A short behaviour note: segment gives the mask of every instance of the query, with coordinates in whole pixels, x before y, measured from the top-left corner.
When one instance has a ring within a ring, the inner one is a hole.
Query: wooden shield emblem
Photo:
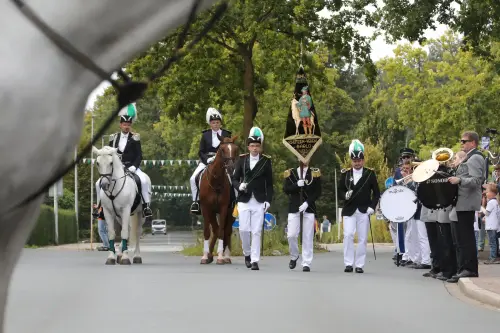
[[[290,106],[283,143],[301,162],[308,163],[314,153],[322,143],[321,133],[318,121],[318,116],[312,98],[310,88],[308,85],[304,69],[301,65],[296,75],[296,81],[294,94],[290,102]]]

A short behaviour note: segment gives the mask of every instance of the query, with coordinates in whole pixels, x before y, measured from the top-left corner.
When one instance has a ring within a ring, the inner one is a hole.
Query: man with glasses
[[[453,275],[447,282],[457,283],[460,278],[471,277],[478,277],[478,262],[474,229],[475,212],[481,210],[482,188],[486,166],[484,157],[477,148],[479,141],[479,135],[475,132],[467,131],[462,134],[461,141],[461,148],[467,155],[456,171],[456,176],[448,178],[448,181],[453,184],[458,184],[458,197],[456,207],[454,207],[457,217],[457,221],[453,221],[451,225],[453,241],[455,245],[457,257],[457,274]]]

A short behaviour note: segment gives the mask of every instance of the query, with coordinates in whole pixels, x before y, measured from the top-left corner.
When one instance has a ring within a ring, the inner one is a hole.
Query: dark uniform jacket
[[[351,168],[341,174],[341,175],[338,187],[339,195],[339,199],[344,201],[344,205],[342,211],[342,216],[352,216],[358,208],[361,213],[366,213],[369,206],[374,210],[375,210],[380,197],[380,192],[375,172],[371,169],[364,167],[362,175],[355,186],[354,183],[353,172]],[[345,194],[350,190],[354,190],[349,200],[345,200]]]
[[[139,168],[142,161],[142,150],[140,140],[140,136],[138,133],[134,133],[130,132],[127,141],[124,151],[123,153],[118,149],[118,154],[122,155],[121,156],[121,160],[125,167],[128,168],[133,165],[137,168]],[[122,133],[118,132],[110,136],[109,146],[116,148],[118,148]]]
[[[303,202],[307,201],[308,207],[305,212],[316,214],[316,207],[315,202],[321,194],[321,177],[320,170],[316,168],[311,168],[309,167],[306,172],[304,181],[305,181],[304,187],[299,187],[297,183],[299,179],[299,175],[296,168],[286,170],[284,173],[284,178],[283,189],[284,193],[288,195],[289,200],[288,213],[297,213]],[[302,199],[301,201],[300,194],[302,188]]]
[[[210,157],[215,156],[219,146],[214,148],[212,145],[212,129],[208,129],[201,132],[203,133],[200,141],[199,152],[199,158],[203,164],[207,165],[207,159]],[[221,129],[221,137],[231,137],[231,132],[223,129]]]
[[[269,156],[260,154],[259,160],[251,171],[250,166],[250,154],[242,154],[236,164],[232,179],[232,184],[235,189],[238,190],[238,202],[247,203],[251,198],[252,194],[259,203],[263,203],[266,202],[271,203],[273,196],[273,180],[271,160]],[[240,183],[247,183],[247,187],[246,191],[239,191]]]

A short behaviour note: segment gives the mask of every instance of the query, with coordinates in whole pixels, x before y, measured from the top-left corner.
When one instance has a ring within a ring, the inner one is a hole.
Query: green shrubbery
[[[26,244],[29,246],[38,246],[55,245],[55,234],[54,211],[52,207],[45,205],[41,205],[40,214],[37,223],[30,236]],[[59,209],[58,214],[58,222],[59,244],[77,243],[77,229],[75,212],[70,210]]]

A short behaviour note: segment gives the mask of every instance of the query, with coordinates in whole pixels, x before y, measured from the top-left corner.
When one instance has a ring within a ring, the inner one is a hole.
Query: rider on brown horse
[[[264,140],[264,136],[260,128],[253,127],[247,140],[248,149],[250,153],[241,155],[236,165],[232,180],[233,187],[238,190],[239,229],[246,266],[254,270],[259,270],[258,262],[260,258],[261,238],[265,212],[269,209],[273,196],[273,183],[271,157],[261,154],[262,145]],[[250,246],[250,232],[252,237]]]
[[[190,210],[193,213],[199,215],[201,214],[198,198],[198,185],[196,182],[197,175],[210,163],[215,159],[215,155],[220,145],[220,141],[217,136],[217,134],[223,137],[231,137],[231,132],[221,128],[222,116],[219,111],[214,108],[209,108],[206,115],[206,119],[211,128],[203,131],[203,133],[200,141],[199,152],[200,163],[190,178],[190,182],[193,201]]]

